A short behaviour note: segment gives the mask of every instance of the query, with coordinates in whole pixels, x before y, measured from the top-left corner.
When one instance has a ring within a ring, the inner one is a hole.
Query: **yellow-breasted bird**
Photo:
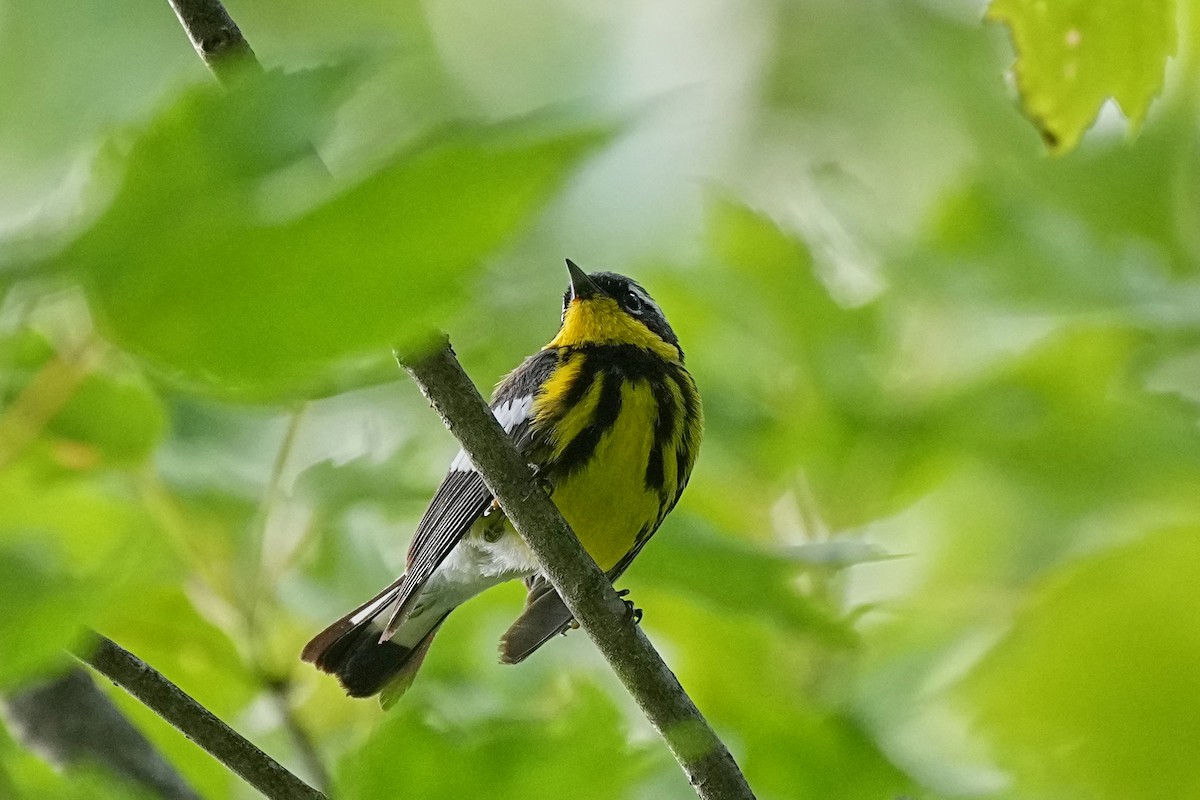
[[[550,343],[507,376],[497,387],[491,406],[499,422],[550,489],[552,499],[594,560],[613,581],[626,569],[677,502],[687,483],[703,434],[701,402],[678,341],[660,308],[635,280],[610,272],[585,273],[569,259],[570,285],[564,295],[560,330]],[[452,609],[482,591],[509,579],[523,578],[529,590],[524,611],[500,640],[501,662],[518,663],[572,623],[571,615],[546,579],[538,573],[539,564],[498,507],[466,453],[458,453],[420,522],[408,553],[406,572],[386,589],[315,637],[305,648],[301,658],[336,676],[350,696],[364,697],[379,693],[386,707],[410,686],[436,632]]]

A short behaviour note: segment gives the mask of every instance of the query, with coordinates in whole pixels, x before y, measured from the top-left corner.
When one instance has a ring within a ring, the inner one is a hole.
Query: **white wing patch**
[[[365,620],[377,614],[385,606],[395,601],[396,597],[395,592],[388,592],[367,605],[362,609],[351,617],[349,621],[352,626],[356,626]]]
[[[494,415],[506,433],[511,433],[515,427],[529,418],[533,402],[533,395],[527,395],[509,401],[492,409]],[[466,452],[461,449],[450,465],[450,471],[474,471],[474,466]]]

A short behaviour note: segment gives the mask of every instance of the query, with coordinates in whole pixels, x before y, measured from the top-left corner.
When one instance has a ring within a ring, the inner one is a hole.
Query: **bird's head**
[[[628,277],[610,272],[586,273],[568,258],[566,262],[570,275],[570,283],[564,294],[562,322],[559,332],[547,347],[602,345],[632,345],[649,350],[664,358],[675,361],[683,361],[683,354],[677,338],[658,305],[640,284]]]

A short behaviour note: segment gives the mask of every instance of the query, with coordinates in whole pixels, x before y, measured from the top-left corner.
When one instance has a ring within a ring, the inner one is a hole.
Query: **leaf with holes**
[[[1114,99],[1135,129],[1144,118],[1150,104],[1162,87],[1166,60],[1176,51],[1175,3],[1171,0],[993,0],[987,14],[989,19],[1009,26],[1018,57],[1014,70],[1024,110],[1052,152],[1067,153],[1075,147],[1108,98]]]

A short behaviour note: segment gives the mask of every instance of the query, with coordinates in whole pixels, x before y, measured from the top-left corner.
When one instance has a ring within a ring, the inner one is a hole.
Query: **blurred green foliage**
[[[496,639],[520,608],[521,587],[503,586],[449,619],[410,695],[386,716],[297,660],[313,632],[395,577],[411,530],[456,446],[390,360],[390,346],[442,326],[484,388],[553,335],[566,258],[636,275],[669,313],[705,399],[708,428],[698,468],[679,508],[623,581],[646,613],[644,625],[764,798],[1151,798],[1196,796],[1198,633],[1189,570],[1200,567],[1200,188],[1195,3],[993,3],[991,11],[950,2],[673,0],[648,4],[531,0],[485,8],[458,0],[332,4],[306,0],[242,0],[229,6],[270,72],[229,92],[215,88],[164,2],[0,3],[0,694],[60,668],[82,625],[96,627],[145,659],[302,776],[314,777],[294,731],[307,734],[343,797],[689,798],[687,782],[584,636],[572,633],[516,669],[495,664]],[[55,773],[0,727],[0,797],[129,797],[132,790],[98,771]],[[206,798],[254,794],[140,705],[114,690],[114,699]],[[1099,109],[1110,96],[1136,125],[1136,138],[1115,115]],[[1054,139],[1052,159],[1021,110]],[[1013,61],[1023,110],[1004,78]]]

